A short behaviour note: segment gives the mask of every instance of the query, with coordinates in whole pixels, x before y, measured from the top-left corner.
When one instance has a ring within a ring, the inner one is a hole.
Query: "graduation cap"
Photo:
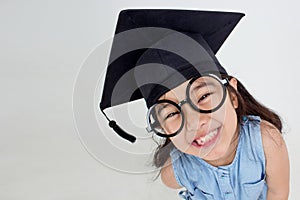
[[[120,12],[113,41],[100,104],[100,108],[103,113],[109,122],[109,126],[113,128],[118,135],[134,143],[136,138],[123,130],[118,126],[114,120],[110,120],[104,112],[104,109],[121,104],[144,98],[148,108],[156,102],[160,96],[184,82],[197,75],[210,71],[227,74],[226,70],[222,67],[215,56],[222,45],[239,21],[244,15],[243,13],[210,11],[182,10],[158,9],[129,9]]]

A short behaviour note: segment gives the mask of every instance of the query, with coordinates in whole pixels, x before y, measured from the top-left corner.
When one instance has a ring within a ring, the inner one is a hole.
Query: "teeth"
[[[210,133],[205,136],[200,138],[197,140],[196,141],[199,145],[203,145],[207,142],[208,142],[213,138],[215,137],[217,133],[217,129],[214,129],[216,130],[210,132]]]

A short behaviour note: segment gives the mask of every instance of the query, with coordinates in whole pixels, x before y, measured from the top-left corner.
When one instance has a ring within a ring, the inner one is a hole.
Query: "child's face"
[[[239,105],[235,96],[231,99],[231,97],[227,91],[227,96],[224,103],[217,111],[210,113],[201,113],[195,110],[188,104],[181,105],[185,120],[183,129],[175,136],[170,138],[174,145],[183,152],[200,157],[207,161],[216,161],[226,157],[231,154],[232,148],[231,144],[232,144],[237,133],[237,118],[235,108]],[[163,95],[159,100],[166,99],[177,103],[186,98],[186,89],[189,81],[184,82],[184,83]],[[236,79],[231,79],[230,84],[236,88]]]

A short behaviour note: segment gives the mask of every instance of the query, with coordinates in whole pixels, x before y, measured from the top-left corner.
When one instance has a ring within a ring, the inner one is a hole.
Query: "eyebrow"
[[[215,86],[215,84],[211,82],[205,83],[207,82],[200,82],[198,86],[197,84],[197,87],[192,88],[192,92],[193,91],[197,90],[206,86]]]
[[[171,106],[171,104],[167,103],[166,104],[159,108],[157,112],[158,112],[158,115],[160,115],[161,111],[165,108],[169,106]]]

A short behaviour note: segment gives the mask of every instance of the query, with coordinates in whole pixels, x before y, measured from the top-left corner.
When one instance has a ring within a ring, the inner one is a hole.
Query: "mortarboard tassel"
[[[134,143],[136,141],[136,137],[135,137],[132,135],[131,135],[122,129],[116,122],[117,121],[111,120],[109,119],[102,109],[101,110],[102,112],[106,118],[109,122],[109,126],[121,137],[131,142],[132,143]]]

